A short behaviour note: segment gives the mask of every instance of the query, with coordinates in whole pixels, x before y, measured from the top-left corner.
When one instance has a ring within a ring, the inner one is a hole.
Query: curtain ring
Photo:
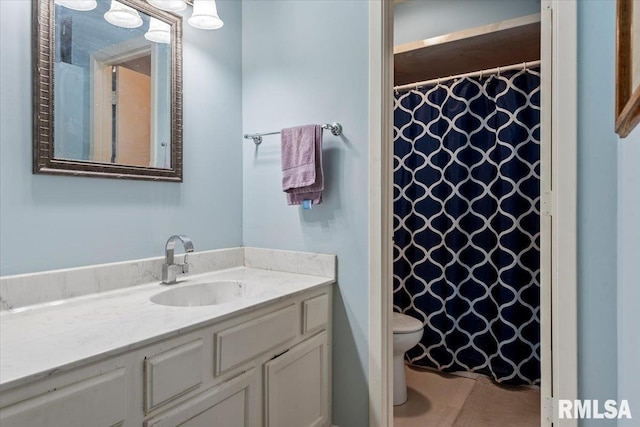
[[[501,74],[501,69],[499,65],[497,68],[497,74],[499,78]]]
[[[484,73],[484,70],[481,70],[480,73],[480,81],[482,81]]]

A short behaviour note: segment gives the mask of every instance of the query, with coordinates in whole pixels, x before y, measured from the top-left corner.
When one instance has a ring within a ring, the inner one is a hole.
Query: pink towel
[[[318,125],[306,125],[281,130],[281,161],[283,176],[282,181],[283,191],[287,193],[287,200],[289,205],[301,205],[303,200],[312,200],[313,205],[322,203],[323,180],[322,161],[322,127]]]

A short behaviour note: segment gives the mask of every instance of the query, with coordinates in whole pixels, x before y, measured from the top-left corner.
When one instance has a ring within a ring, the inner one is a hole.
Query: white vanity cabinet
[[[132,349],[81,364],[60,373],[52,372],[26,384],[4,390],[0,394],[0,427],[7,427],[268,427],[293,427],[330,426],[331,330],[331,285],[325,285],[239,312],[172,337],[134,345]]]

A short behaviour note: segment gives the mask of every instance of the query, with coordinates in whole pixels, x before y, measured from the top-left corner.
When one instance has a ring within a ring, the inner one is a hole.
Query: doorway
[[[415,319],[422,335],[412,348],[394,349],[394,382],[406,377],[408,397],[399,386],[394,388],[394,427],[430,425],[448,427],[497,425],[540,426],[540,238],[542,233],[540,215],[541,90],[540,65],[540,13],[534,13],[535,2],[517,2],[519,17],[503,16],[504,8],[495,7],[483,17],[500,21],[442,34],[431,33],[435,18],[430,13],[436,3],[408,2],[396,5],[395,30],[397,38],[433,35],[424,39],[394,45],[394,194],[393,309],[394,343],[408,335],[396,329],[396,319]],[[477,16],[494,3],[478,1],[470,3],[449,2],[440,6],[442,16]],[[457,29],[460,24],[452,20],[450,25],[435,30]],[[406,350],[404,370],[398,353]],[[422,15],[425,25],[416,25],[416,15]]]
[[[170,84],[170,74],[159,71],[164,68],[158,65],[168,62],[168,52],[164,44],[152,43],[141,37],[116,44],[92,53],[90,57],[89,70],[90,127],[89,134],[90,139],[88,160],[101,163],[124,164],[132,166],[170,168],[170,157],[167,142],[170,138],[170,123],[167,118],[169,111],[167,101],[164,97]]]
[[[541,74],[543,90],[547,86],[547,96],[541,100],[542,141],[549,145],[541,151],[541,229],[547,229],[540,241],[541,257],[541,305],[540,328],[542,337],[541,346],[541,425],[572,425],[572,420],[558,420],[552,403],[559,398],[575,398],[576,394],[575,243],[575,152],[576,72],[575,68],[576,42],[576,2],[543,1],[541,5]],[[370,425],[392,426],[391,385],[393,381],[390,367],[392,335],[390,326],[392,267],[390,261],[392,250],[391,232],[392,228],[392,153],[388,141],[394,140],[389,129],[393,122],[391,112],[381,106],[391,104],[391,84],[393,52],[390,40],[393,27],[393,6],[383,4],[371,11],[372,38],[371,61],[372,125],[371,220],[371,284],[370,313],[371,327],[370,388],[371,406]],[[380,101],[380,111],[375,108],[375,101]],[[551,378],[552,366],[557,375]],[[562,144],[550,144],[562,140]],[[552,342],[555,352],[551,354]],[[380,139],[374,138],[377,131]]]

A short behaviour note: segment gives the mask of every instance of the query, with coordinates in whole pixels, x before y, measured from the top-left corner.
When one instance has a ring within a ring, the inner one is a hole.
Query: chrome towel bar
[[[280,134],[280,130],[275,132],[262,133],[250,134],[245,134],[244,137],[246,139],[252,139],[255,145],[261,144],[263,136],[271,135]],[[332,124],[325,124],[321,125],[323,129],[329,129],[334,136],[338,136],[342,134],[342,127],[340,123],[336,122]]]

